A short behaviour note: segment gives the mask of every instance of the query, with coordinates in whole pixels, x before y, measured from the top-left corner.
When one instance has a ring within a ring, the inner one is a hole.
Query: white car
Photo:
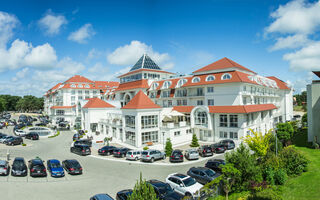
[[[26,132],[22,130],[18,129],[16,129],[15,132],[16,135],[19,136],[25,136],[26,134]]]
[[[127,152],[126,157],[127,160],[140,160],[141,158],[141,151],[137,150],[131,150]]]
[[[182,174],[178,173],[173,173],[175,174],[171,174],[166,178],[166,182],[171,186],[174,191],[178,193],[186,196],[190,196],[193,198],[201,197],[200,196],[200,189],[204,186],[196,181],[195,179],[187,175]]]

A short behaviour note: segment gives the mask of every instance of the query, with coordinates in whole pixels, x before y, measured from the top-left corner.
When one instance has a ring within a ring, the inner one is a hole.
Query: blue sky
[[[95,80],[117,80],[116,76],[127,71],[138,59],[146,51],[160,66],[169,71],[188,74],[197,69],[221,58],[227,57],[239,63],[264,76],[276,76],[293,85],[297,92],[304,90],[306,85],[313,77],[310,71],[320,69],[320,43],[317,36],[319,32],[320,18],[320,2],[298,0],[288,1],[280,0],[241,1],[237,0],[185,1],[154,0],[144,1],[129,0],[125,1],[48,1],[16,1],[1,1],[0,20],[0,93],[20,95],[32,94],[39,96],[58,82],[62,82],[74,74],[80,74]]]

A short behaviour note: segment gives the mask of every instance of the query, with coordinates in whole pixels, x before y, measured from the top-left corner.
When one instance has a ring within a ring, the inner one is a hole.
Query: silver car
[[[10,167],[8,162],[4,160],[0,160],[0,175],[4,175],[6,176],[8,175],[10,171]]]
[[[0,139],[0,143],[5,143],[5,141],[10,140],[8,139],[13,138],[13,136],[6,136]]]
[[[144,161],[154,162],[156,160],[165,159],[166,157],[165,153],[158,150],[153,150],[149,149],[151,150],[146,150],[142,152],[141,160]]]
[[[127,152],[126,157],[127,160],[136,160],[136,161],[140,159],[141,159],[141,151],[137,150],[131,150]]]
[[[195,160],[199,159],[199,154],[197,150],[195,149],[189,149],[185,151],[185,158],[189,160]]]

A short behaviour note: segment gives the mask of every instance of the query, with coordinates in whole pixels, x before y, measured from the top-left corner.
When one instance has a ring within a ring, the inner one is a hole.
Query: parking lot
[[[24,157],[26,161],[34,158],[37,156],[44,160],[53,159],[57,159],[61,161],[67,159],[77,159],[82,166],[84,171],[82,175],[71,176],[67,174],[64,178],[53,178],[49,176],[46,178],[33,178],[28,175],[27,177],[12,177],[12,175],[0,177],[1,187],[2,191],[7,191],[2,193],[1,199],[31,199],[35,200],[40,199],[54,200],[59,199],[66,199],[70,200],[77,199],[88,199],[95,194],[100,193],[107,193],[114,198],[118,191],[125,189],[132,189],[138,178],[141,171],[144,179],[156,179],[164,181],[168,174],[176,172],[186,173],[191,166],[204,166],[206,160],[195,162],[186,163],[183,165],[172,165],[168,166],[153,164],[140,164],[137,162],[119,162],[116,160],[112,161],[103,159],[98,159],[92,156],[87,156],[83,157],[69,152],[72,141],[72,136],[74,132],[70,131],[62,131],[58,137],[52,138],[41,138],[35,141],[27,140],[23,139],[27,145],[26,147],[19,146],[9,147],[0,143],[0,158],[5,160],[8,149],[10,153],[11,161],[16,157]],[[2,129],[0,132],[9,134],[13,134],[12,127],[8,127],[8,129]],[[215,155],[215,158],[223,158],[223,155]]]

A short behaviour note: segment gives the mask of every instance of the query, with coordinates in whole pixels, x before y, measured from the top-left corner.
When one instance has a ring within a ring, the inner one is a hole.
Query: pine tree
[[[140,180],[138,181],[137,182],[134,187],[133,192],[128,198],[128,200],[159,200],[157,197],[153,187],[144,180],[142,180],[142,175],[140,172]]]
[[[198,142],[198,139],[195,133],[194,132],[192,139],[191,145],[189,146],[194,147],[199,147],[200,146]]]
[[[171,156],[172,150],[173,152],[172,144],[170,138],[167,138],[165,149],[165,152],[167,157]]]

